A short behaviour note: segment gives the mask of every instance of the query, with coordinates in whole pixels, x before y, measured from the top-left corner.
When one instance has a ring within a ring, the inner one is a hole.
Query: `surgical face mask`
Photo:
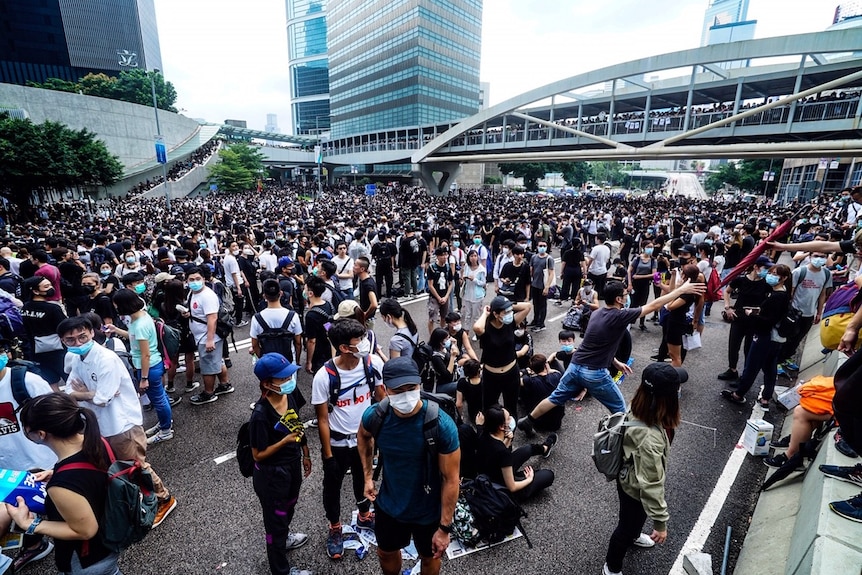
[[[526,243],[520,243],[519,246],[524,249],[526,250],[528,244]]]
[[[630,295],[626,295],[626,302],[625,300],[624,308],[629,308],[631,304],[631,300]]]
[[[136,262],[136,258],[132,256],[133,257],[127,257],[125,258],[125,262],[128,264],[133,264]]]
[[[190,281],[188,285],[190,290],[194,292],[197,292],[203,289],[204,285],[204,281]]]
[[[760,278],[766,278],[769,272],[767,268],[763,268],[759,270],[758,274]]]
[[[650,247],[644,249],[644,253],[647,255],[651,256],[653,254],[654,250],[654,248]]]
[[[509,311],[502,316],[501,320],[503,324],[511,324],[514,320],[514,313],[513,311]]]
[[[68,347],[67,351],[76,355],[82,356],[87,354],[92,348],[95,343],[95,341],[91,339],[90,341],[80,346],[76,346]]]
[[[525,335],[525,330],[523,329],[516,329],[514,333],[515,337],[519,337],[517,338],[523,337],[524,333]]]
[[[818,268],[822,268],[826,263],[826,258],[822,257],[815,257],[811,258],[810,263],[814,266]]]
[[[455,240],[454,242],[453,240],[453,246],[456,248],[460,247],[461,244],[460,241]]]
[[[411,413],[420,400],[420,391],[417,386],[417,389],[395,394],[388,395],[391,407],[400,413],[405,414]]]
[[[139,295],[144,293],[145,292],[147,288],[145,283],[135,284],[134,289],[135,293]]]
[[[458,332],[462,329],[462,322],[461,324],[460,322],[453,325],[452,330],[457,333]]]
[[[584,287],[584,293],[585,295],[589,295],[592,293],[593,289],[592,287]]]
[[[360,359],[367,357],[371,351],[371,342],[367,339],[363,339],[356,347],[357,351],[352,353],[354,356]]]
[[[477,246],[481,244],[481,239],[479,238],[474,238],[473,241],[474,245],[478,245]]]
[[[547,247],[543,246],[539,246],[538,248],[538,252],[539,254],[543,254],[546,253],[547,249]]]
[[[509,431],[514,433],[517,423],[514,418],[510,416],[508,419],[508,423],[507,424]]]
[[[765,278],[766,283],[771,286],[775,286],[779,283],[780,279],[777,275],[773,274],[768,274]]]
[[[7,353],[3,353],[0,357],[0,371],[1,371],[6,368],[7,365],[9,360]]]
[[[561,351],[566,354],[573,353],[574,349],[574,345],[572,344],[565,344],[561,345]]]
[[[705,239],[704,242],[709,245],[713,245],[714,241],[715,240],[709,239]]]
[[[236,256],[240,254],[240,250],[238,249],[234,249],[232,250],[231,251],[232,255]]]
[[[278,393],[281,395],[286,395],[291,393],[295,390],[297,382],[296,381],[296,377],[295,375],[286,381],[280,384]]]
[[[503,254],[508,255],[510,251],[509,248],[504,246],[502,249]]]
[[[109,276],[111,274],[111,270],[109,269],[101,269],[100,272],[101,275],[107,277],[105,276]]]
[[[452,341],[453,340],[449,339],[444,342],[444,348],[448,350],[449,349],[451,349],[452,345]]]
[[[254,255],[254,251],[252,249],[248,248],[243,250],[243,254],[247,256],[251,256]]]

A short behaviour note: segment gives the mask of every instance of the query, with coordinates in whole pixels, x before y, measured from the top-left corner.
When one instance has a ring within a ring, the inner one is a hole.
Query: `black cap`
[[[662,362],[655,362],[648,365],[644,370],[642,376],[642,385],[648,388],[655,395],[673,395],[678,393],[680,384],[685,383],[688,379],[688,374],[684,369],[675,367],[670,364]]]
[[[491,302],[489,308],[491,312],[498,312],[505,311],[513,307],[513,303],[504,296],[495,296]]]
[[[391,359],[384,364],[382,378],[385,386],[390,389],[395,389],[404,385],[421,384],[421,378],[418,366],[414,360],[408,356],[401,356]]]

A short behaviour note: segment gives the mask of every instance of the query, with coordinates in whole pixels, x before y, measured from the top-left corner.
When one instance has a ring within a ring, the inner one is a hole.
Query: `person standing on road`
[[[627,420],[636,421],[639,425],[628,426],[623,436],[623,465],[616,482],[619,501],[619,520],[609,542],[602,575],[621,575],[623,560],[630,545],[647,548],[666,541],[669,516],[665,493],[666,470],[671,440],[668,431],[676,428],[680,421],[679,394],[680,384],[688,380],[688,374],[681,368],[676,368],[665,363],[652,363],[645,368],[640,386],[634,396]],[[647,516],[653,521],[653,532],[648,535],[641,532]]]
[[[428,401],[420,398],[421,380],[417,364],[409,357],[396,357],[383,365],[383,378],[389,405],[376,438],[367,429],[377,407],[371,406],[364,411],[358,435],[358,448],[364,472],[365,496],[375,504],[378,557],[384,575],[400,575],[402,566],[401,549],[409,544],[411,535],[420,557],[422,575],[438,575],[441,567],[441,558],[449,544],[455,506],[458,497],[461,454],[457,428],[453,420],[440,409],[438,416],[437,458],[428,461],[423,428]],[[373,477],[373,456],[376,445],[386,469],[378,492]],[[425,469],[429,464],[437,469]]]
[[[627,331],[627,326],[685,294],[700,294],[705,291],[706,285],[687,281],[669,293],[656,299],[642,307],[626,308],[625,286],[620,282],[610,282],[604,292],[605,307],[592,312],[582,343],[575,353],[569,366],[553,393],[546,399],[542,400],[528,415],[518,420],[518,427],[524,431],[528,437],[532,435],[536,420],[556,406],[565,404],[566,400],[576,398],[584,388],[612,413],[625,411],[625,401],[607,367],[612,364],[626,375],[633,373],[631,368],[614,357],[617,350]]]
[[[604,232],[600,232],[595,235],[595,243],[586,259],[588,270],[587,277],[592,280],[599,294],[603,294],[605,285],[607,280],[608,264],[610,263],[611,249],[605,244],[607,237]]]
[[[534,315],[531,325],[533,331],[537,332],[542,331],[546,328],[545,324],[547,313],[547,301],[550,287],[556,285],[555,264],[554,260],[548,253],[548,241],[544,239],[537,239],[537,254],[533,256],[530,262],[531,288]]]
[[[296,413],[297,408],[291,395],[296,387],[296,372],[301,368],[278,353],[266,353],[255,364],[254,373],[259,380],[261,396],[255,405],[249,422],[249,438],[254,460],[253,485],[261,504],[266,535],[267,557],[272,575],[289,575],[294,572],[290,565],[287,552],[300,547],[308,542],[308,535],[301,533],[290,533],[289,528],[294,514],[302,480],[311,473],[312,462],[302,424]]]

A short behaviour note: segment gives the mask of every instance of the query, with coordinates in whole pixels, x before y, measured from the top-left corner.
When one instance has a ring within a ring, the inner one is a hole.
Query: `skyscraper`
[[[327,0],[286,0],[287,12],[288,60],[290,79],[290,91],[293,133],[300,134],[320,133],[329,131],[330,123],[329,82],[329,64],[327,56]]]
[[[330,0],[327,10],[329,69],[329,87],[333,137],[394,128],[433,124],[462,118],[476,113],[479,108],[479,76],[481,41],[482,0],[389,0],[384,3],[373,0]]]
[[[701,39],[701,46],[705,46],[715,42],[710,42],[710,29],[716,26],[722,26],[730,24],[741,23],[747,19],[747,13],[749,4],[749,0],[710,0],[710,3],[706,10],[704,20]]]
[[[128,69],[161,69],[161,57],[155,11],[154,0],[40,0],[0,0],[0,82],[6,83],[25,84],[29,81],[42,82],[51,77],[74,81],[91,72],[113,75]]]

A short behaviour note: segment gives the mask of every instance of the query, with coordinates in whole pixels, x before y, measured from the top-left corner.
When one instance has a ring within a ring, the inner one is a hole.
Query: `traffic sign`
[[[376,185],[374,184],[366,184],[365,187],[365,195],[370,196],[374,196],[376,193]]]
[[[158,163],[163,164],[167,164],[167,152],[165,142],[163,136],[155,136],[155,144],[156,158]]]

